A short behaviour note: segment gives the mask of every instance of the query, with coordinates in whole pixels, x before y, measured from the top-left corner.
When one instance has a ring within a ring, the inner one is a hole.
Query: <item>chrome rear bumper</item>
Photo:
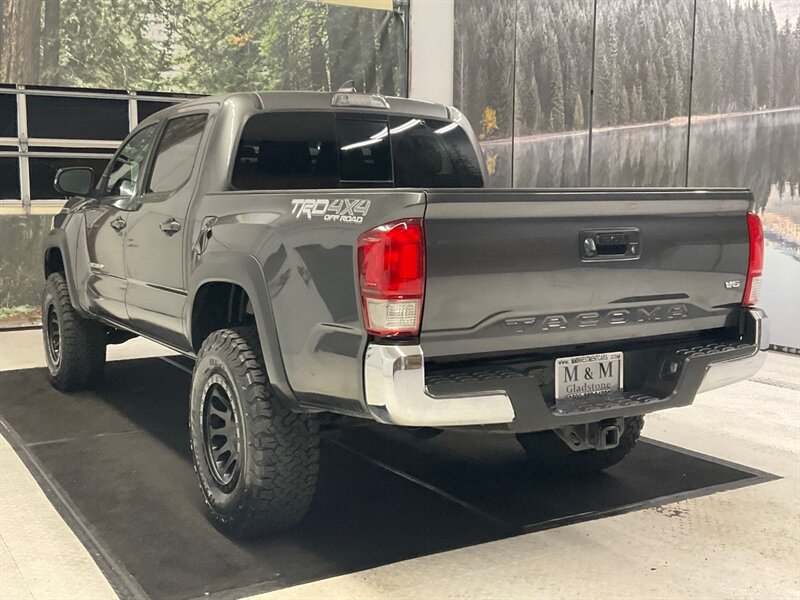
[[[478,393],[473,395],[435,396],[429,393],[425,384],[424,359],[421,347],[417,345],[385,345],[371,344],[367,349],[365,363],[365,391],[368,408],[374,419],[382,423],[409,426],[440,427],[510,423],[514,418],[514,411],[508,394],[502,390]]]
[[[691,404],[696,394],[718,388],[753,376],[765,362],[768,345],[767,315],[760,309],[750,309],[742,312],[740,341],[730,344],[708,344],[676,350],[674,357],[681,362],[680,376],[671,391],[654,394],[627,392],[609,398],[597,397],[569,410],[558,404],[548,407],[539,385],[532,379],[523,376],[525,389],[522,394],[512,395],[507,381],[497,380],[497,390],[490,381],[480,392],[469,388],[466,383],[457,394],[433,394],[426,384],[424,356],[420,345],[395,345],[369,344],[366,352],[364,374],[366,406],[374,420],[387,424],[421,427],[444,427],[498,425],[521,431],[556,429],[565,425],[596,422],[604,419],[638,415],[673,407]]]
[[[764,364],[769,344],[768,317],[762,309],[750,309],[742,316],[745,320],[743,341],[752,346],[752,354],[746,357],[712,362],[708,365],[705,375],[697,393],[705,392],[732,384],[749,378],[756,374]]]

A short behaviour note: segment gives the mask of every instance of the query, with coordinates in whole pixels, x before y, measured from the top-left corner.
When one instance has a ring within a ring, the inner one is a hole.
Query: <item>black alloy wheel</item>
[[[202,342],[193,371],[189,417],[191,451],[196,473],[213,524],[226,534],[236,537],[252,537],[290,528],[298,524],[309,510],[316,486],[319,460],[319,431],[316,419],[308,413],[292,411],[284,399],[278,396],[268,379],[257,330],[254,326],[215,330]]]
[[[107,334],[106,327],[93,319],[82,317],[72,304],[67,283],[63,273],[57,272],[49,275],[46,281],[41,304],[43,349],[51,382],[56,389],[63,391],[78,391],[91,386],[102,378],[106,356]]]
[[[47,349],[52,363],[57,366],[61,363],[61,333],[58,315],[54,306],[50,303],[47,308],[46,326],[45,333],[46,331]]]
[[[204,396],[203,415],[204,450],[210,472],[217,485],[224,491],[229,491],[235,487],[241,470],[241,439],[241,420],[237,414],[235,404],[231,401],[232,395],[228,382],[218,373],[208,379]]]

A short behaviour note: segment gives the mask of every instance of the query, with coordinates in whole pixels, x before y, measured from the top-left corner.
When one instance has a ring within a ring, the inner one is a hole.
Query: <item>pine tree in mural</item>
[[[563,131],[565,123],[564,88],[562,80],[562,70],[557,50],[551,46],[552,50],[548,52],[548,68],[550,75],[549,83],[551,90],[551,101],[549,115],[549,127],[550,131]]]
[[[580,129],[585,126],[584,121],[584,112],[582,100],[580,95],[576,95],[574,103],[574,109],[573,113],[572,124],[574,129]]]

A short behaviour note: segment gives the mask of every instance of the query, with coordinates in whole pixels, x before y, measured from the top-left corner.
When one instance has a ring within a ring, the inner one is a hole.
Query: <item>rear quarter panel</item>
[[[195,207],[199,225],[204,215],[217,217],[208,246],[199,259],[193,255],[189,276],[196,286],[199,272],[207,279],[211,273],[201,265],[212,261],[215,254],[235,252],[254,257],[263,272],[267,297],[258,299],[260,305],[269,306],[275,339],[262,339],[262,345],[276,360],[269,377],[280,380],[285,375],[286,382],[299,402],[309,408],[326,408],[352,414],[362,414],[362,359],[367,339],[362,323],[360,302],[356,278],[356,248],[358,236],[370,228],[395,219],[424,216],[424,193],[398,190],[322,190],[283,192],[226,192],[205,195]],[[346,206],[346,201],[368,207],[353,222],[334,221],[335,210],[325,207]],[[217,269],[221,278],[227,277],[222,261]]]

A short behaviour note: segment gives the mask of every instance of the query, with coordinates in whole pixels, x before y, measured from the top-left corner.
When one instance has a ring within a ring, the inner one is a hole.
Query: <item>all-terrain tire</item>
[[[532,465],[539,471],[550,473],[585,474],[602,470],[617,464],[630,454],[639,439],[644,423],[643,416],[625,418],[625,426],[616,447],[606,450],[595,450],[573,451],[552,431],[518,434],[517,439],[525,451]]]
[[[67,284],[63,273],[52,273],[47,279],[42,298],[42,327],[45,355],[51,382],[56,389],[64,391],[75,391],[87,388],[102,378],[106,357],[106,327],[97,321],[81,317],[74,308],[71,302]]]
[[[253,326],[218,330],[210,334],[199,351],[193,374],[190,404],[190,440],[195,469],[212,521],[221,531],[236,537],[249,537],[293,527],[303,519],[309,509],[316,487],[319,456],[319,433],[316,421],[312,416],[293,412],[277,397],[268,380],[257,333]]]

